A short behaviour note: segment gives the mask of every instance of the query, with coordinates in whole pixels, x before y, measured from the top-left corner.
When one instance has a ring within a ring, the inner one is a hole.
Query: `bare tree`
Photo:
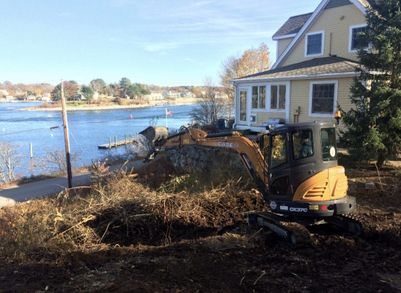
[[[58,172],[64,175],[67,173],[67,168],[65,154],[63,151],[55,150],[57,151],[52,151],[47,153],[46,157],[43,163],[47,166],[48,166],[48,164],[54,165],[57,169]],[[75,162],[79,159],[79,155],[77,153],[73,153],[71,157],[71,162]]]
[[[12,182],[16,179],[15,170],[18,165],[19,161],[18,156],[16,152],[14,147],[11,144],[3,142],[0,142],[0,181],[4,183]]]
[[[218,119],[226,114],[226,109],[225,105],[227,100],[218,96],[216,88],[212,86],[210,79],[207,79],[206,84],[206,91],[199,93],[197,97],[199,101],[199,107],[193,110],[190,114],[195,123],[199,123],[201,125],[215,125]]]

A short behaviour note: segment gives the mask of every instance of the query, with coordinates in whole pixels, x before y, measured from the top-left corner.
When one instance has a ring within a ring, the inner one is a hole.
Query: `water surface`
[[[20,163],[16,173],[21,176],[35,175],[56,170],[54,165],[46,164],[47,153],[55,151],[64,151],[64,140],[62,126],[62,117],[60,112],[34,111],[24,111],[20,109],[36,105],[32,103],[0,103],[0,141],[12,144],[19,158]],[[150,125],[165,125],[165,106],[156,106],[137,109],[130,109],[87,111],[74,111],[68,112],[70,134],[71,152],[80,159],[72,163],[77,167],[90,164],[94,160],[102,158],[111,151],[101,151],[96,148],[100,144],[108,143],[109,139],[116,137],[121,140],[126,136],[133,136]],[[179,106],[166,106],[174,114],[166,120],[169,128],[177,128],[190,122],[190,113],[197,105],[183,105]],[[31,142],[33,147],[34,160],[29,160],[29,146]],[[111,154],[121,153],[121,150],[112,150]]]

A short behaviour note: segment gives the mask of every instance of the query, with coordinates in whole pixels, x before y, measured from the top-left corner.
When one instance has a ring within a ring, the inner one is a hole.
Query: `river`
[[[178,128],[182,125],[186,125],[191,121],[190,113],[197,105],[170,105],[163,106],[128,109],[89,111],[69,111],[68,115],[70,132],[71,152],[76,159],[72,162],[74,168],[88,165],[109,155],[121,154],[122,150],[101,151],[97,149],[97,145],[108,143],[110,138],[124,139],[125,136],[133,136],[150,125],[165,125],[165,108],[172,112],[172,116],[167,119],[168,128]],[[0,142],[5,142],[11,144],[15,150],[19,162],[16,172],[19,177],[48,173],[56,170],[56,165],[50,164],[47,159],[49,153],[55,151],[64,152],[64,143],[62,125],[62,117],[60,112],[34,111],[24,111],[23,108],[38,105],[31,103],[0,103]],[[30,159],[29,146],[31,142],[33,147],[33,160]]]

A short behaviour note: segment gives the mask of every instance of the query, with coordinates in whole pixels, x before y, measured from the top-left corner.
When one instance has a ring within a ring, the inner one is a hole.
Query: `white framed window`
[[[272,111],[283,112],[286,110],[287,100],[286,102],[287,96],[287,85],[285,84],[271,84],[270,87],[270,110]]]
[[[355,25],[350,27],[349,30],[349,52],[356,52],[359,48],[366,49],[369,47],[369,42],[360,39],[359,35],[362,33],[366,32],[367,28],[367,24],[363,24],[359,25]]]
[[[338,81],[321,81],[311,82],[310,85],[309,113],[310,116],[323,117],[333,117],[336,109],[338,92]]]
[[[259,85],[257,86],[252,86],[252,109],[259,109],[264,110],[266,107],[266,86]]]
[[[305,57],[308,57],[319,56],[323,55],[324,49],[324,31],[319,31],[321,32],[316,32],[308,33],[305,37]]]

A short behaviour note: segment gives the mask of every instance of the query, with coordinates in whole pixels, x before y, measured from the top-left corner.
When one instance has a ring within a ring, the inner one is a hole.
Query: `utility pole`
[[[66,161],[68,180],[68,187],[72,189],[72,179],[71,158],[70,145],[69,138],[68,121],[67,116],[66,103],[64,93],[64,82],[62,79],[61,84],[61,93],[62,111],[63,123],[64,135],[65,147],[66,157]]]

